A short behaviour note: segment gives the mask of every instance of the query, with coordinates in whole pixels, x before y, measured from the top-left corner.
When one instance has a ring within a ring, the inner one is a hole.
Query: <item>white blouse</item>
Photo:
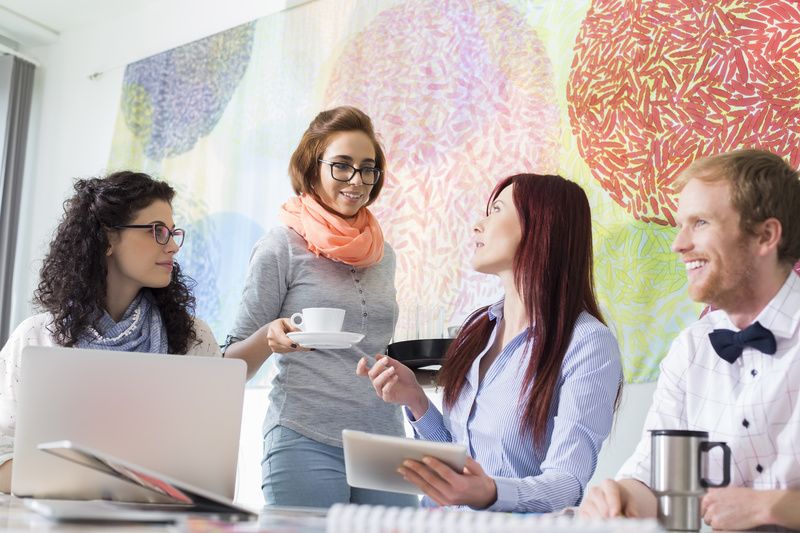
[[[51,313],[40,313],[25,320],[16,328],[0,352],[0,465],[13,458],[13,451],[21,360],[21,353],[26,346],[36,346],[53,347],[58,346],[48,328],[53,322]],[[188,350],[185,355],[221,357],[221,351],[208,325],[196,317],[194,323],[197,338],[195,345]]]

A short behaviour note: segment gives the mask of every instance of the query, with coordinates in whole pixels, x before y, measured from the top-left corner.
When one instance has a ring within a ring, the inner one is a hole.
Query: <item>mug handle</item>
[[[710,442],[706,441],[701,443],[700,449],[700,453],[706,453],[715,447],[721,447],[723,451],[723,478],[722,482],[718,484],[714,484],[704,477],[701,476],[700,483],[704,488],[717,488],[729,486],[730,481],[731,459],[731,451],[725,442]]]
[[[293,314],[292,314],[289,320],[293,325],[301,329],[302,329],[303,324],[304,322],[302,313],[298,312]],[[300,321],[298,322],[295,321],[296,318],[299,318]]]

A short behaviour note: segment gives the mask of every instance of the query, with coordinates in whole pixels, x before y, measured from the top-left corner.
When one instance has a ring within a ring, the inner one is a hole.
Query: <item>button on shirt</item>
[[[354,370],[360,358],[384,352],[393,332],[397,318],[396,290],[394,285],[395,253],[389,245],[385,244],[384,257],[378,264],[360,269],[319,256],[308,250],[308,243],[292,229],[282,226],[270,229],[254,247],[239,310],[231,336],[238,339],[247,338],[264,325],[280,317],[287,317],[307,307],[332,307],[346,310],[342,331],[362,333],[366,338],[347,349],[319,348],[312,352],[280,354],[273,355],[277,370],[270,393],[270,403],[263,425],[263,435],[278,424],[326,445],[341,447],[341,429],[348,428],[367,432],[400,436],[404,434],[402,412],[397,406],[383,402],[375,393],[369,381],[357,376]]]
[[[746,346],[741,357],[731,364],[716,355],[707,334],[718,328],[739,330],[723,310],[713,311],[682,332],[675,341],[661,365],[661,371],[651,408],[646,419],[643,436],[633,456],[624,464],[617,477],[637,479],[650,484],[650,429],[683,429],[708,431],[711,441],[725,441],[731,449],[731,486],[741,486],[759,489],[800,489],[800,320],[800,278],[792,272],[777,294],[755,320],[774,333],[777,343],[777,353],[768,355]],[[722,457],[711,454],[709,461],[709,477],[714,483],[722,479]]]
[[[520,394],[531,353],[526,332],[522,332],[506,345],[480,381],[479,376],[480,361],[494,343],[503,311],[503,302],[489,307],[488,314],[495,325],[485,348],[473,362],[456,403],[442,415],[432,404],[420,420],[413,420],[410,411],[406,412],[418,438],[465,444],[470,454],[497,483],[497,501],[488,509],[500,511],[549,512],[579,503],[586,485],[594,471],[599,450],[611,427],[614,403],[622,375],[618,344],[608,328],[584,311],[577,319],[570,344],[565,354],[546,432],[545,447],[536,447],[530,434],[521,432],[520,425],[525,399],[520,403]],[[434,505],[426,497],[422,505]]]

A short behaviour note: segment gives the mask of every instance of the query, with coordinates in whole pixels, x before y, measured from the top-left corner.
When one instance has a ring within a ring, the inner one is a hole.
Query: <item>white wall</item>
[[[34,312],[30,303],[37,280],[40,263],[61,213],[61,204],[70,194],[73,178],[103,174],[109,157],[113,130],[117,114],[125,65],[129,63],[304,2],[297,0],[161,0],[113,19],[64,32],[53,45],[20,50],[39,63],[35,76],[34,94],[21,208],[20,235],[16,257],[11,328]],[[237,500],[247,505],[261,506],[260,490],[261,422],[265,409],[267,390],[247,390],[243,420]]]
[[[614,477],[626,459],[631,456],[641,437],[646,415],[651,405],[656,382],[638,384],[625,384],[619,408],[616,414],[613,428],[605,442],[598,458],[598,463],[593,477],[589,483],[589,487],[598,484],[603,480]]]
[[[20,50],[41,64],[36,71],[31,125],[21,209],[21,231],[16,258],[11,326],[14,327],[33,312],[30,302],[37,279],[39,264],[61,212],[61,203],[68,196],[73,178],[102,174],[107,164],[118,107],[125,64],[129,63],[303,2],[303,0],[163,0],[147,5],[118,17],[64,32],[53,45]]]

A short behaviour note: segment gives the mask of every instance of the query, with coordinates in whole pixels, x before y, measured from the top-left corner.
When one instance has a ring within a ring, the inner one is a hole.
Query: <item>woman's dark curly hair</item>
[[[176,191],[166,183],[156,180],[143,173],[122,170],[106,177],[77,180],[74,186],[76,194],[64,202],[64,215],[55,232],[40,272],[40,282],[34,294],[34,304],[54,315],[53,333],[56,341],[61,346],[73,346],[85,330],[92,325],[105,305],[107,272],[106,253],[109,247],[108,233],[113,226],[131,223],[137,212],[159,199],[171,203]],[[175,261],[170,284],[165,288],[150,288],[168,334],[168,346],[170,354],[185,354],[197,337],[192,323],[195,300],[191,292],[194,282],[191,278],[182,274],[179,265]]]

